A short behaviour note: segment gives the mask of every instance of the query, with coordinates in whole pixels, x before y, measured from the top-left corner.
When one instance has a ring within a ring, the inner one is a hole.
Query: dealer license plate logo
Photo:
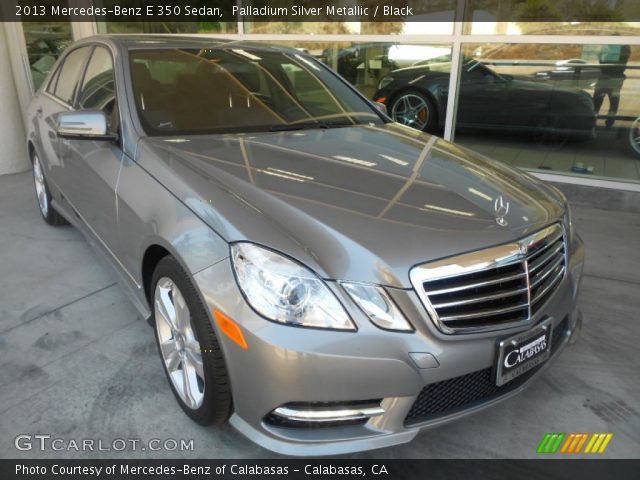
[[[510,381],[546,361],[550,357],[551,337],[551,320],[549,319],[541,324],[533,330],[525,332],[501,341],[499,345],[496,382],[498,386],[502,385]]]

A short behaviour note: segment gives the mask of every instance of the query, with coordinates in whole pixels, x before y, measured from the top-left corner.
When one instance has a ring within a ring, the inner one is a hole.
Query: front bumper
[[[222,261],[193,276],[210,312],[220,309],[241,326],[249,347],[245,351],[222,333],[218,333],[231,381],[235,409],[230,423],[250,439],[267,449],[289,455],[333,455],[384,447],[410,441],[423,429],[443,424],[493,405],[522,391],[552,363],[571,338],[574,342],[581,320],[576,305],[584,258],[584,249],[580,239],[575,235],[569,250],[569,270],[559,287],[528,326],[497,332],[452,336],[440,333],[428,317],[414,290],[389,289],[394,299],[417,330],[411,333],[386,332],[373,325],[334,282],[328,282],[359,328],[356,333],[299,328],[269,322],[258,315],[249,307],[237,287],[229,260]],[[425,386],[494,368],[496,353],[496,340],[526,330],[548,316],[556,329],[565,321],[563,330],[556,339],[551,359],[518,383],[485,398],[425,417],[424,421],[407,421],[407,416]],[[377,398],[385,413],[373,416],[363,423],[315,428],[294,428],[267,422],[269,414],[278,408],[292,403],[317,405],[369,401]],[[434,360],[418,366],[416,354],[429,354]]]

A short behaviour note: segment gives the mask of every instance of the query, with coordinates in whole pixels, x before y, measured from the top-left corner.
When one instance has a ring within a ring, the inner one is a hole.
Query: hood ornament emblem
[[[508,222],[505,218],[509,211],[510,203],[500,194],[496,199],[494,205],[494,209],[496,217],[496,223],[501,226],[505,228],[508,224]]]

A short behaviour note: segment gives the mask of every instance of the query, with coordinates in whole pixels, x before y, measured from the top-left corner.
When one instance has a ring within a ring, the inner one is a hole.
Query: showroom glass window
[[[26,47],[31,76],[34,90],[38,89],[56,61],[62,53],[73,42],[71,24],[70,22],[22,22],[22,26]]]
[[[238,24],[239,28],[215,26],[219,33],[233,33],[228,37],[282,44],[305,51],[338,72],[370,99],[383,100],[391,114],[395,104],[396,120],[411,116],[404,113],[420,110],[423,121],[413,122],[412,126],[461,142],[509,164],[528,170],[589,178],[602,178],[635,182],[640,181],[640,137],[640,113],[637,104],[640,21],[627,21],[638,17],[638,2],[627,1],[525,0],[416,0],[407,2],[414,9],[412,21],[400,18],[390,22],[328,22],[321,18],[314,22],[246,21]],[[205,32],[204,25],[132,23],[98,23],[98,31],[173,32],[180,31]],[[435,91],[428,97],[425,90],[408,91],[411,108],[402,109],[396,85],[414,80]],[[432,72],[442,71],[447,78],[415,80],[423,74],[393,82],[395,76],[408,76],[407,67],[418,73],[425,66]],[[477,60],[490,71],[486,76],[464,68],[470,60]],[[269,6],[290,5],[287,0],[273,0]],[[542,89],[546,88],[547,98],[535,105]],[[450,104],[456,100],[455,115],[448,116]],[[618,58],[619,67],[611,64],[607,58]],[[623,78],[614,72],[624,66]],[[568,12],[579,17],[566,21]],[[451,72],[452,65],[459,64],[459,71]],[[536,82],[535,87],[528,88],[526,81]],[[242,5],[251,5],[251,0],[243,0]],[[479,37],[489,35],[491,43]],[[447,84],[452,75],[457,82]]]
[[[324,63],[341,75],[369,99],[378,99],[380,90],[398,70],[407,69],[415,74],[414,78],[421,76],[425,71],[437,69],[445,73],[450,71],[451,53],[451,45],[446,43],[442,44],[429,44],[398,42],[334,42],[306,41],[302,42],[284,41],[271,42],[299,49],[311,55]],[[391,103],[387,103],[387,108],[391,112],[394,100],[398,100],[398,92],[393,91],[387,98]],[[420,86],[414,86],[413,90],[421,90]]]
[[[54,91],[54,95],[65,103],[71,104],[73,100],[74,96],[87,56],[91,49],[88,47],[80,47],[70,52],[66,57],[61,67],[59,75],[57,73],[57,79]]]
[[[518,167],[548,172],[599,177],[609,177],[640,181],[640,136],[638,132],[640,113],[640,47],[612,43],[603,45],[550,44],[469,44],[463,47],[464,58],[458,95],[455,140],[491,157]],[[479,65],[483,70],[492,72],[492,77],[470,76],[468,70],[471,65]]]

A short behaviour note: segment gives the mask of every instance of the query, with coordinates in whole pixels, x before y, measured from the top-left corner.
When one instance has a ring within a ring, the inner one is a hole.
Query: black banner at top
[[[473,22],[607,22],[622,23],[640,20],[640,1],[636,0],[394,0],[72,0],[3,0],[0,4],[0,21],[23,21],[36,22],[69,21],[146,22],[340,22],[451,22],[458,20]]]

